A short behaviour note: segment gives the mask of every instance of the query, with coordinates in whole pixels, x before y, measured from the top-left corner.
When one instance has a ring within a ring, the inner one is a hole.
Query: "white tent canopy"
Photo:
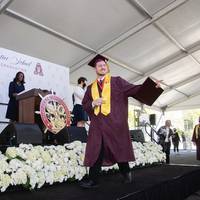
[[[100,53],[110,58],[110,66],[112,75],[116,76],[120,76],[131,82],[136,84],[141,83],[148,75],[156,80],[163,80],[164,94],[160,96],[154,104],[154,107],[169,110],[196,108],[200,108],[200,91],[199,87],[200,81],[200,0],[86,0],[12,0],[0,0],[0,46],[12,50],[35,57],[66,66],[70,68],[70,80],[72,84],[76,84],[77,79],[81,76],[87,77],[90,83],[95,76],[94,70],[86,64],[96,53]]]

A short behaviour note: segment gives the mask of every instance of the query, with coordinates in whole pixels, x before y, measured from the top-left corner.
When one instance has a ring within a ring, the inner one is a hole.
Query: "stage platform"
[[[98,188],[89,190],[80,188],[77,182],[70,183],[66,183],[58,184],[50,186],[46,186],[38,190],[32,191],[28,191],[22,190],[5,192],[0,195],[1,200],[45,200],[49,199],[54,200],[101,200],[149,200],[181,200],[185,199],[190,195],[196,191],[200,189],[200,166],[190,166],[168,165],[161,165],[157,166],[133,170],[135,171],[135,178],[134,183],[130,184],[123,184],[121,175],[118,173],[100,176],[100,187]]]

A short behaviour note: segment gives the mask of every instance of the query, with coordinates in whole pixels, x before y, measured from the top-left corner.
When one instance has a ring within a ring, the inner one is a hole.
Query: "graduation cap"
[[[88,64],[89,66],[94,67],[95,67],[96,63],[100,61],[102,61],[107,62],[108,60],[109,59],[105,57],[99,54],[95,56]]]

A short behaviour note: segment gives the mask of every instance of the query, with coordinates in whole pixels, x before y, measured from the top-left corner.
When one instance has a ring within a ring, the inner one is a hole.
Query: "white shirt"
[[[165,142],[169,142],[169,127],[166,127],[166,133]]]
[[[97,79],[98,81],[99,82],[100,82],[104,80],[105,76],[101,77]]]
[[[74,96],[75,100],[74,105],[77,104],[82,105],[82,101],[85,94],[85,90],[81,87],[80,86],[76,86],[74,89]]]

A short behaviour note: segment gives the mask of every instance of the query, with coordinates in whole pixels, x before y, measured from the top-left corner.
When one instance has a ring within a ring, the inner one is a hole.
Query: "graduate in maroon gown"
[[[199,119],[199,124],[195,125],[193,133],[192,140],[193,142],[196,147],[196,156],[197,160],[200,160],[200,116]]]
[[[109,67],[107,63],[108,59],[100,55],[96,55],[88,64],[96,69],[97,79],[90,85],[88,87],[82,102],[84,110],[88,113],[91,121],[89,129],[88,138],[86,149],[84,164],[90,167],[89,174],[89,179],[81,182],[80,185],[85,188],[92,188],[98,186],[97,182],[98,174],[102,166],[109,166],[117,163],[120,171],[124,178],[124,183],[131,183],[133,180],[133,175],[130,170],[128,162],[136,160],[135,159],[129,132],[128,121],[128,97],[132,97],[147,105],[151,105],[163,91],[160,87],[159,83],[157,84],[148,78],[142,85],[134,85],[119,77],[111,77],[109,71]]]

